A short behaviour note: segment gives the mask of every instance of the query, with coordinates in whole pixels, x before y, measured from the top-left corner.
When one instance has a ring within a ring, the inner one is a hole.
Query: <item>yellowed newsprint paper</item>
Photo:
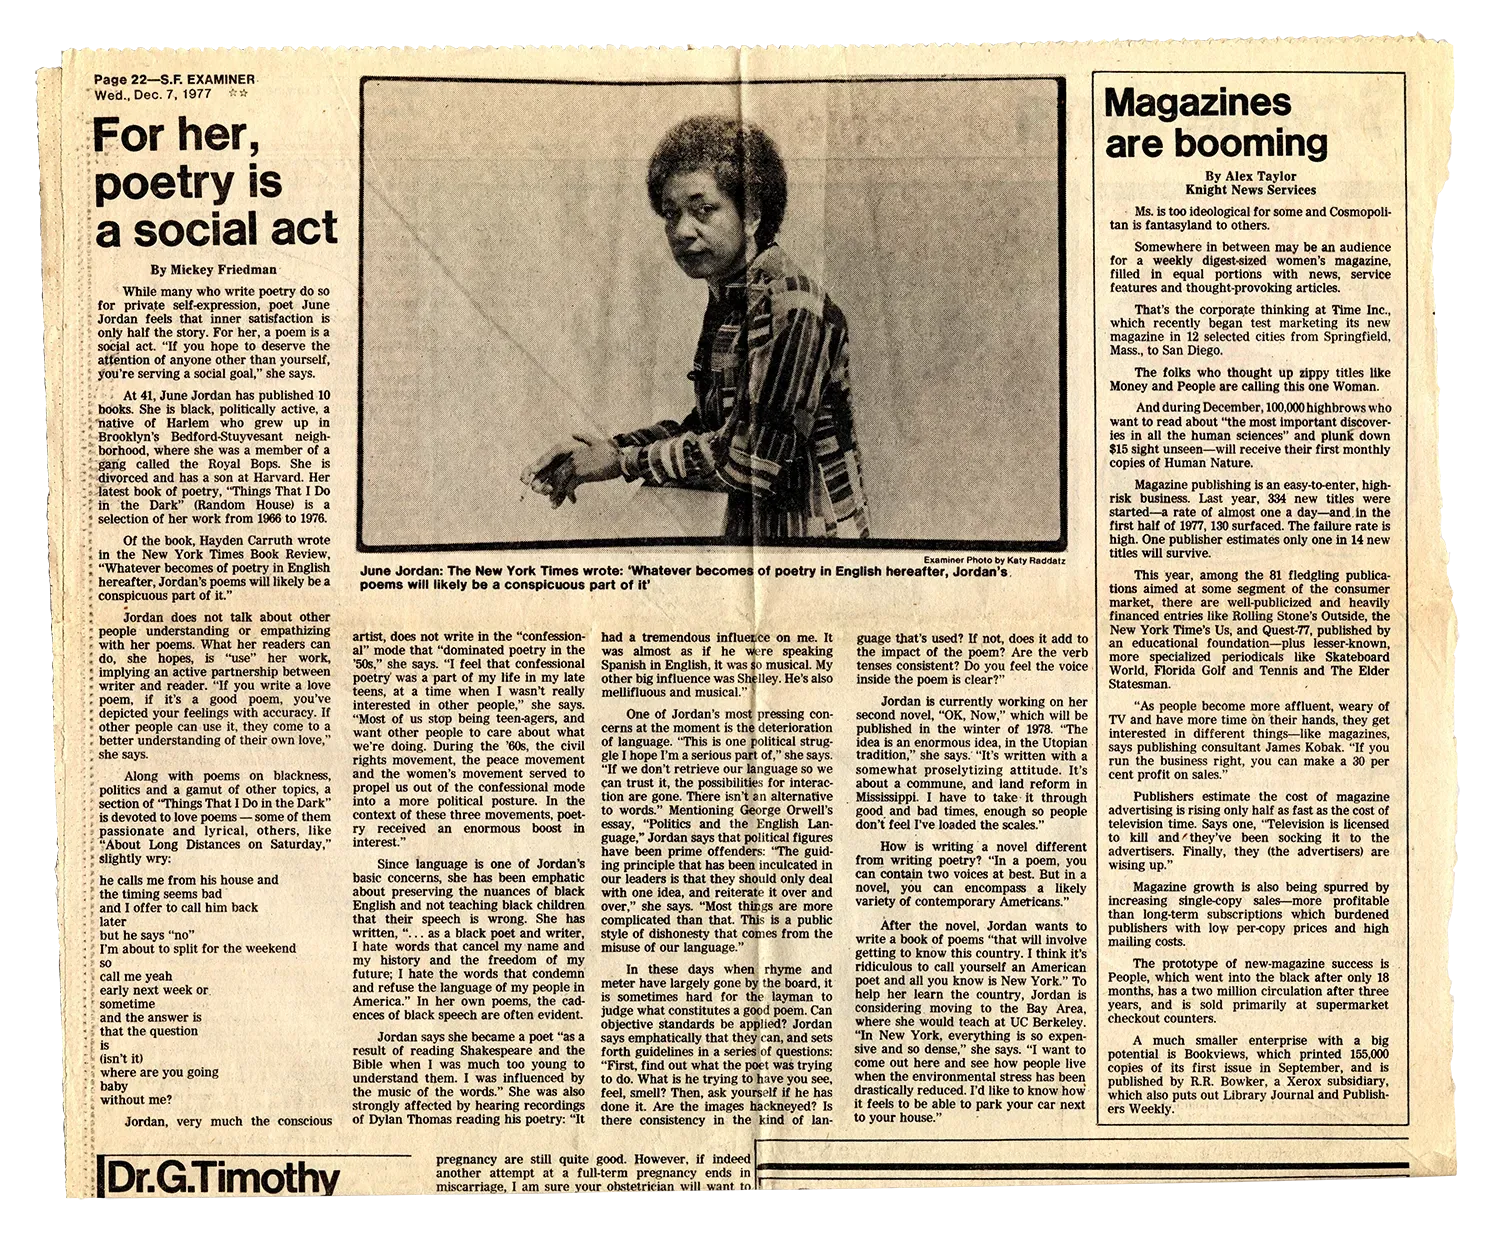
[[[49,382],[68,1175],[73,1196],[182,1198],[1416,1176],[1455,1170],[1446,937],[1454,834],[1453,623],[1440,533],[1429,243],[1448,153],[1450,49],[1417,39],[828,49],[71,52],[39,81]]]

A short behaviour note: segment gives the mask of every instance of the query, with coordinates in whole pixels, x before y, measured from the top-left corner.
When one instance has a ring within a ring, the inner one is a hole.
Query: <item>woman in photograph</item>
[[[707,283],[709,295],[690,377],[695,385],[696,407],[681,421],[664,421],[606,439],[582,434],[546,452],[522,474],[523,481],[557,505],[573,499],[581,485],[619,478],[660,486],[707,488],[728,492],[725,538],[735,542],[870,537],[849,379],[849,343],[846,319],[837,304],[786,255],[776,240],[787,206],[787,172],[773,141],[757,126],[728,117],[696,116],[678,123],[659,143],[648,166],[647,187],[652,209],[662,218],[671,255],[685,275]]]

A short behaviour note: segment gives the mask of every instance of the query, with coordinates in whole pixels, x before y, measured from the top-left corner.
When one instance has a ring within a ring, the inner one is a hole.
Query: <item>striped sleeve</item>
[[[651,483],[664,485],[701,478],[711,473],[711,467],[699,463],[698,442],[701,434],[691,428],[698,421],[695,410],[682,422],[665,420],[644,428],[614,436],[613,442],[619,450],[623,477],[629,481],[643,479]]]
[[[749,413],[741,432],[732,438],[718,472],[729,487],[769,498],[793,484],[791,465],[805,455],[806,445],[816,412],[826,366],[826,333],[822,318],[806,306],[781,304],[772,316],[774,332],[766,333],[763,325],[752,324],[750,334]]]

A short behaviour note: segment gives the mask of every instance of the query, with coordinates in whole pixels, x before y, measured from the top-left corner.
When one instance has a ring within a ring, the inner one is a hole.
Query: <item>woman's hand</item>
[[[610,439],[575,434],[574,439],[577,445],[571,452],[571,466],[573,477],[578,484],[605,481],[619,477],[622,473],[619,450]]]
[[[609,439],[575,434],[572,443],[562,443],[548,450],[523,472],[521,479],[533,490],[548,497],[555,508],[566,500],[576,501],[576,489],[583,483],[603,481],[617,477],[622,473],[618,451]]]
[[[544,495],[553,495],[558,475],[568,464],[574,445],[570,442],[562,442],[548,450],[522,472],[521,481],[535,491]]]

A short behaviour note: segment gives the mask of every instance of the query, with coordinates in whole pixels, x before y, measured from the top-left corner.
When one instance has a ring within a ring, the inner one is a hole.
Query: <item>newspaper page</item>
[[[1455,1170],[1446,933],[1453,860],[1452,618],[1439,523],[1429,239],[1448,152],[1450,49],[1417,39],[776,50],[75,51],[39,79],[50,428],[68,1188],[73,1196],[185,1198],[1431,1175]]]

